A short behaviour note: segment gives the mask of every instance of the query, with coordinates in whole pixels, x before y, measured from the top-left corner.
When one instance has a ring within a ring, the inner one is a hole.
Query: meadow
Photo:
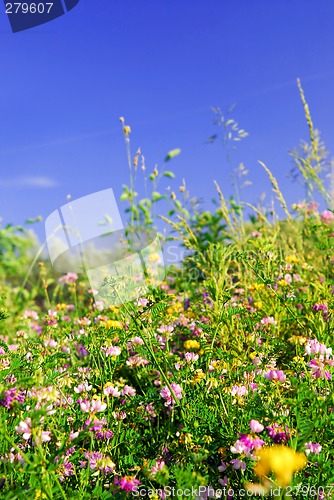
[[[254,214],[245,222],[243,202],[225,198],[217,183],[217,208],[210,212],[191,208],[184,184],[167,195],[172,207],[162,220],[171,230],[165,242],[178,241],[185,253],[182,265],[167,266],[164,281],[154,286],[154,275],[147,294],[123,304],[106,307],[89,286],[87,278],[72,271],[59,275],[37,252],[29,232],[10,225],[0,228],[0,471],[0,497],[7,500],[165,498],[266,498],[325,499],[334,497],[333,305],[334,299],[334,214],[329,208],[330,200],[320,174],[326,162],[325,150],[313,126],[305,96],[299,87],[311,138],[294,156],[295,165],[305,185],[306,198],[289,208],[274,176],[265,165],[273,191],[286,216],[282,219],[260,207],[250,206]],[[128,204],[129,228],[155,228],[159,203],[167,198],[155,186],[159,175],[173,183],[173,171],[156,169],[147,175],[152,187],[151,194],[140,200],[135,190],[135,175],[143,166],[140,150],[132,157],[130,150],[130,127],[121,119],[129,159],[130,185],[125,187],[121,199]],[[328,209],[321,210],[312,197],[316,191],[324,197]],[[166,158],[168,165],[179,152],[173,149]]]

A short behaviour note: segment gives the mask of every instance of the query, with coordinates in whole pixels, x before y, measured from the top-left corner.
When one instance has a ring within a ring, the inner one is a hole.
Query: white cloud
[[[46,176],[21,176],[14,178],[0,179],[0,187],[17,187],[38,188],[51,188],[57,186],[58,182],[51,178]]]

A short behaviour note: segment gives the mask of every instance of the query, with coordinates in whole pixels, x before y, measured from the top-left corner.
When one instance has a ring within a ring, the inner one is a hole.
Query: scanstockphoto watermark
[[[74,200],[64,205],[49,215],[45,223],[46,239],[50,260],[55,271],[63,273],[73,272],[86,275],[90,283],[90,287],[94,292],[94,298],[100,309],[123,304],[139,298],[146,295],[152,287],[160,285],[165,277],[164,262],[160,240],[157,233],[146,228],[130,227],[124,228],[112,188],[110,188]]]
[[[137,498],[149,498],[155,495],[159,496],[161,498],[190,498],[194,500],[206,500],[210,498],[215,499],[224,499],[228,497],[232,497],[237,494],[239,498],[250,498],[254,496],[252,492],[242,488],[237,490],[226,486],[216,489],[210,486],[205,486],[182,488],[166,486],[164,489],[155,489],[135,487],[131,490],[133,496]]]
[[[137,498],[150,498],[157,495],[161,498],[190,498],[194,500],[220,499],[231,498],[240,498],[263,497],[264,492],[259,490],[258,493],[252,489],[242,488],[237,489],[226,486],[216,489],[210,486],[204,486],[184,488],[180,488],[167,486],[163,489],[153,489],[134,486],[131,491],[133,496]],[[334,485],[321,486],[299,485],[295,487],[289,486],[285,488],[278,486],[273,486],[270,490],[265,492],[266,498],[281,498],[283,494],[285,498],[294,498],[296,494],[304,498],[332,498],[331,493],[334,489]]]

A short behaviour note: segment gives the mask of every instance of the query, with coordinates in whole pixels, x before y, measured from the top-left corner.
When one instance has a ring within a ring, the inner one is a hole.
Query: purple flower
[[[155,464],[151,466],[151,470],[153,474],[157,474],[157,473],[162,471],[165,466],[165,461],[163,460],[156,460]]]
[[[326,304],[321,303],[317,303],[315,304],[314,304],[312,308],[317,311],[321,311],[328,312],[328,308]]]
[[[282,442],[286,442],[290,437],[289,429],[288,429],[287,425],[284,430],[284,428],[278,424],[274,423],[272,427],[268,426],[266,428],[268,432],[269,437],[272,439],[275,444],[281,444]]]
[[[240,434],[238,439],[234,445],[230,447],[231,452],[235,454],[244,454],[247,456],[249,456],[252,450],[261,448],[266,442],[259,437],[245,434]]]
[[[184,356],[187,363],[190,363],[195,362],[199,359],[199,355],[192,352],[186,352]]]
[[[120,397],[121,396],[121,392],[118,389],[118,388],[111,385],[107,385],[104,389],[103,392],[105,395],[110,396],[116,398]]]
[[[230,391],[230,392],[232,396],[242,397],[247,395],[248,394],[248,390],[246,386],[244,385],[237,385],[237,384],[233,386],[232,387]]]
[[[166,407],[175,405],[176,401],[172,398],[170,389],[166,385],[159,393],[166,401],[164,404]],[[182,399],[182,388],[177,384],[172,382],[171,386],[176,398],[181,399]]]
[[[87,356],[88,353],[84,345],[82,344],[76,344],[76,346],[75,346],[78,356],[81,358],[85,356]]]
[[[29,319],[38,320],[39,318],[37,312],[30,310],[26,310],[23,315],[24,320],[25,319]]]
[[[123,395],[121,396],[125,396],[134,397],[136,394],[136,390],[132,387],[128,385],[125,385],[122,390],[121,394]]]
[[[328,360],[329,359],[324,360],[318,359],[312,359],[307,365],[312,371],[312,375],[316,378],[328,379],[328,380],[332,379],[332,376],[329,370],[326,369],[326,366],[332,366],[334,365],[334,361]]]
[[[232,466],[232,469],[236,470],[240,470],[239,469],[243,471],[246,469],[246,463],[241,460],[237,459],[233,459],[229,461]]]
[[[107,440],[111,438],[114,434],[110,429],[106,429],[106,430],[97,431],[95,434],[97,438],[97,439],[102,440]]]
[[[121,354],[121,348],[118,346],[110,346],[108,347],[101,347],[101,350],[104,351],[106,356],[117,356]]]
[[[31,430],[31,418],[27,417],[24,421],[20,421],[19,425],[15,427],[16,432],[22,435],[23,439],[25,440],[29,440],[31,436],[32,431]]]
[[[309,453],[318,454],[321,452],[322,448],[322,447],[319,443],[315,443],[309,442],[305,444],[305,451],[306,455],[311,454]]]
[[[267,325],[270,324],[277,325],[277,321],[273,318],[275,317],[269,316],[271,317],[266,317],[262,318],[260,322],[262,326],[263,325]]]
[[[262,432],[264,430],[264,426],[259,422],[256,420],[251,420],[250,423],[250,427],[252,432],[256,433],[258,432]]]
[[[137,485],[141,484],[140,481],[133,477],[127,476],[125,476],[121,478],[115,478],[114,483],[114,484],[119,485],[121,489],[126,491],[126,493],[133,492],[137,490]]]
[[[98,470],[102,471],[105,475],[114,472],[115,468],[115,464],[112,461],[109,456],[105,456],[99,452],[86,452],[84,455],[88,462],[80,461],[82,467],[89,465],[90,469],[94,470]]]
[[[274,370],[269,370],[268,372],[264,373],[264,377],[269,380],[276,380],[282,382],[283,382],[286,380],[286,376],[282,370],[272,369]]]
[[[77,281],[78,277],[78,276],[76,273],[72,272],[68,272],[68,273],[60,278],[59,277],[59,282],[65,283],[67,284],[71,283],[75,283]]]
[[[57,467],[57,471],[59,475],[59,481],[63,483],[66,479],[66,478],[71,476],[74,475],[75,469],[73,463],[70,462],[68,457],[67,455],[64,459],[63,463],[61,464]],[[59,461],[59,457],[56,457],[55,461],[55,463]]]
[[[218,471],[223,472],[227,469],[227,467],[224,461],[221,461],[221,465],[218,467]]]
[[[309,339],[305,347],[305,354],[309,355],[314,354],[319,354],[319,358],[323,360],[324,358],[329,359],[332,355],[332,348],[328,348],[325,344],[320,343],[317,339]]]
[[[3,399],[0,400],[0,404],[5,407],[11,410],[15,402],[17,402],[21,404],[25,401],[25,397],[24,393],[18,391],[18,389],[14,387],[7,390],[4,393]]]
[[[334,213],[328,210],[324,210],[320,215],[321,218],[324,223],[329,224],[334,218]]]

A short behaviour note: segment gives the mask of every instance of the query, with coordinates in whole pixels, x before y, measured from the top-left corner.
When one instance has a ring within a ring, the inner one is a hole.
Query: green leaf
[[[175,174],[173,172],[169,171],[164,171],[163,174],[163,176],[170,178],[175,178]]]
[[[33,223],[42,221],[42,216],[37,216],[37,217],[33,219],[31,218],[26,220],[27,225],[28,224],[32,224]]]
[[[165,162],[167,162],[171,160],[173,158],[177,156],[181,153],[181,149],[177,148],[168,152],[167,156],[165,158]]]
[[[0,310],[0,320],[3,320],[9,317],[9,315],[6,309],[2,308]]]
[[[151,207],[151,200],[148,198],[144,198],[142,199],[138,202],[138,204],[141,208],[142,206]]]
[[[153,202],[158,201],[162,199],[165,199],[166,197],[167,196],[163,195],[160,193],[156,191],[153,191],[152,194],[152,200]]]

